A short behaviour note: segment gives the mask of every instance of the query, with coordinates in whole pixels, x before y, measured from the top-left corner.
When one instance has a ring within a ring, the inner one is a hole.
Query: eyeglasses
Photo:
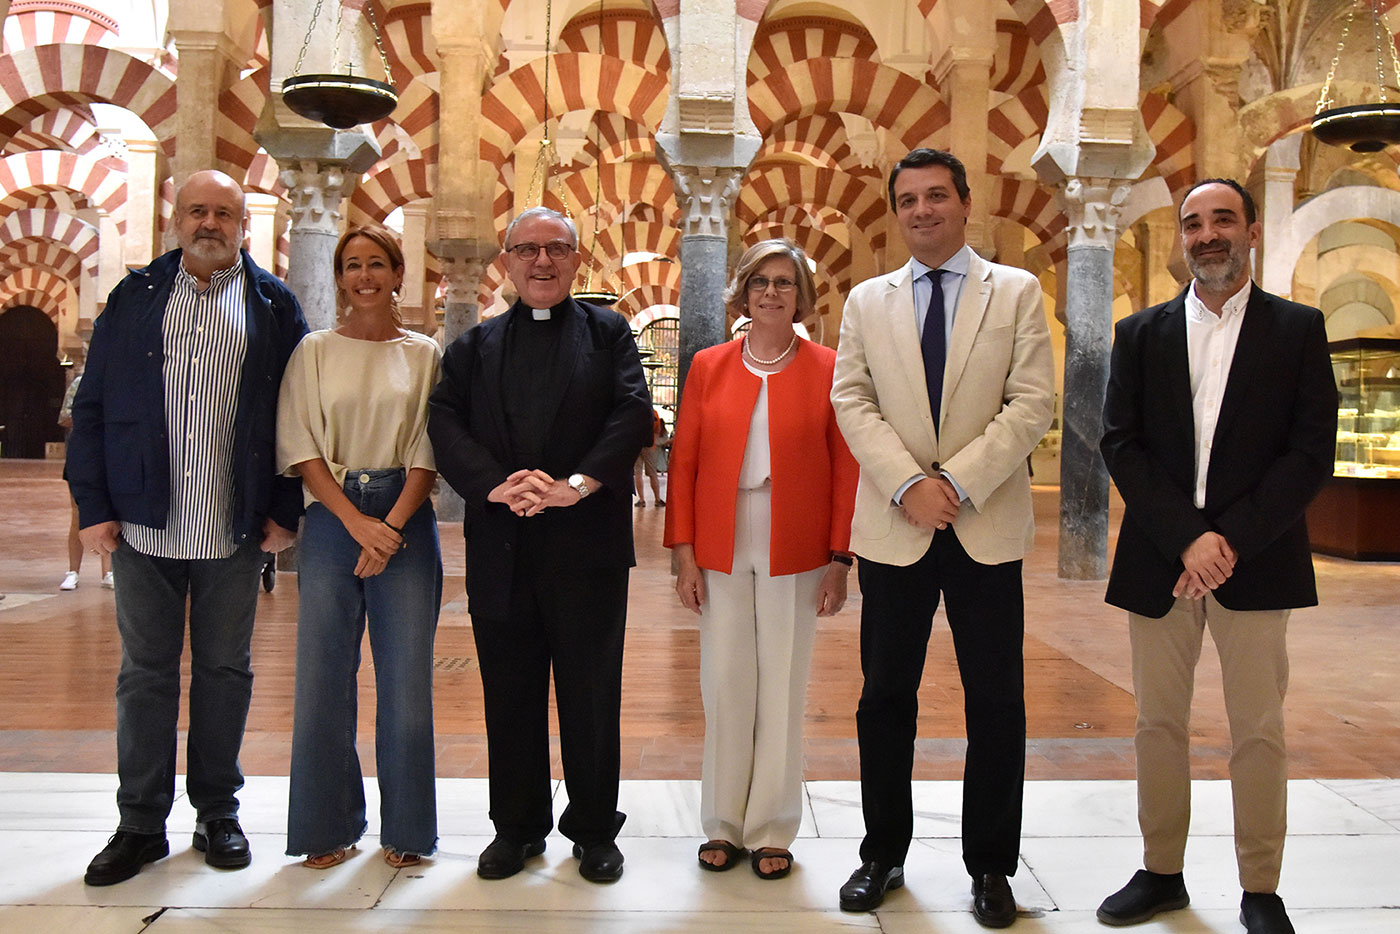
[[[524,261],[533,261],[543,248],[549,258],[557,260],[563,259],[575,252],[575,247],[567,241],[556,240],[542,245],[530,242],[520,243],[506,248],[509,252],[513,252],[518,258]]]
[[[747,291],[755,293],[761,293],[767,290],[770,285],[779,293],[785,293],[793,291],[797,284],[795,280],[785,277],[772,279],[759,275],[754,275],[749,278],[746,285]]]

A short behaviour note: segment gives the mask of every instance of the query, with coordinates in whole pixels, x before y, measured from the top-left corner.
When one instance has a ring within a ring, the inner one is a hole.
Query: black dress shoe
[[[848,911],[872,911],[881,904],[887,890],[901,887],[904,882],[902,866],[888,866],[875,861],[865,861],[841,887],[839,897],[840,909]]]
[[[1161,912],[1185,908],[1190,902],[1182,874],[1157,874],[1144,869],[1136,872],[1128,884],[1104,900],[1096,914],[1099,921],[1105,924],[1116,926],[1132,925],[1144,922]]]
[[[608,883],[617,881],[623,874],[624,856],[613,840],[585,846],[576,843],[573,848],[573,856],[580,860],[579,873],[586,880],[597,883]]]
[[[1017,914],[1016,902],[1006,876],[997,874],[983,874],[973,878],[972,884],[973,904],[972,911],[977,921],[985,927],[996,928],[1007,928],[1016,920]]]
[[[1296,934],[1288,917],[1282,900],[1277,894],[1244,892],[1241,904],[1240,922],[1249,934]]]
[[[216,868],[231,869],[245,868],[251,861],[251,853],[248,840],[235,818],[221,818],[198,824],[193,834],[192,845],[198,852],[204,852],[206,864]]]
[[[518,843],[498,834],[482,852],[478,858],[477,875],[482,878],[495,880],[507,878],[516,874],[522,870],[526,859],[541,855],[546,849],[545,840],[541,839],[524,843]]]
[[[84,878],[85,885],[101,886],[119,883],[136,875],[144,864],[166,857],[170,851],[165,833],[147,834],[119,830],[111,836],[105,848],[89,863]]]

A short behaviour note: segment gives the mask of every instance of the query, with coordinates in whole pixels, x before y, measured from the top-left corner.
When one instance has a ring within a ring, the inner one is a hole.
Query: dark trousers
[[[1025,761],[1025,718],[1022,650],[1024,619],[1020,561],[985,566],[970,558],[951,529],[936,533],[928,552],[911,566],[892,566],[861,558],[858,571],[862,595],[861,658],[864,683],[857,713],[863,810],[867,832],[860,849],[861,859],[902,866],[914,832],[911,785],[918,710],[918,693],[934,613],[943,594],[965,696],[965,718],[968,747],[965,761],[962,830],[964,862],[970,874],[1014,875],[1018,862]]]
[[[620,695],[628,577],[628,568],[562,570],[555,568],[541,569],[528,547],[518,550],[508,618],[471,617],[482,677],[489,760],[490,815],[497,833],[520,844],[545,837],[552,827],[548,700],[551,665],[553,670],[563,769],[569,802],[558,823],[565,836],[584,846],[614,840],[626,816],[616,810],[620,767]]]

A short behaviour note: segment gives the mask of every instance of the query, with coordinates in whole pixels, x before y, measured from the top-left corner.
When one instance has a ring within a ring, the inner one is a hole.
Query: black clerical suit
[[[444,354],[442,381],[429,399],[429,431],[440,473],[465,500],[466,588],[482,676],[490,767],[491,817],[499,835],[521,843],[543,838],[552,828],[547,706],[550,669],[553,665],[565,780],[570,803],[558,821],[561,832],[584,847],[614,839],[625,816],[618,812],[620,684],[629,568],[635,564],[632,534],[631,471],[639,452],[651,439],[651,400],[629,324],[619,314],[565,298],[543,322],[521,303],[459,336]],[[488,502],[487,495],[516,470],[540,468],[558,481],[579,472],[602,485],[573,506],[549,508],[532,517],[517,516],[504,504]]]

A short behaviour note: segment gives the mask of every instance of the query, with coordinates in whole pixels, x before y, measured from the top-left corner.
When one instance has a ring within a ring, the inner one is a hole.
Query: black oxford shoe
[[[840,909],[847,911],[872,911],[882,903],[887,890],[901,887],[904,883],[902,866],[888,866],[876,861],[865,861],[841,887],[839,895]]]
[[[1147,921],[1159,913],[1186,907],[1190,901],[1182,874],[1157,874],[1144,869],[1138,870],[1126,886],[1104,900],[1096,914],[1099,921],[1105,924],[1116,926],[1132,925]]]
[[[84,878],[85,884],[92,886],[112,885],[126,880],[136,875],[144,865],[167,856],[170,851],[165,833],[147,834],[118,830],[109,840],[105,848],[89,863]]]
[[[514,875],[522,870],[526,859],[541,855],[545,850],[546,845],[543,839],[523,843],[516,843],[498,834],[478,857],[477,875],[482,878],[495,880],[507,878]]]
[[[1277,894],[1245,892],[1242,897],[1240,919],[1249,934],[1296,934],[1288,917],[1282,900]]]
[[[251,861],[251,853],[248,840],[235,818],[223,818],[197,824],[192,839],[194,849],[205,854],[205,862],[212,867],[226,869],[239,869],[248,866]]]
[[[975,919],[986,928],[1008,928],[1017,918],[1017,909],[1014,897],[1006,876],[997,874],[983,874],[973,878],[972,884],[973,904],[972,908]]]
[[[597,883],[608,883],[617,881],[623,873],[624,857],[613,840],[584,847],[576,843],[573,848],[573,856],[580,860],[579,873],[586,880]]]

